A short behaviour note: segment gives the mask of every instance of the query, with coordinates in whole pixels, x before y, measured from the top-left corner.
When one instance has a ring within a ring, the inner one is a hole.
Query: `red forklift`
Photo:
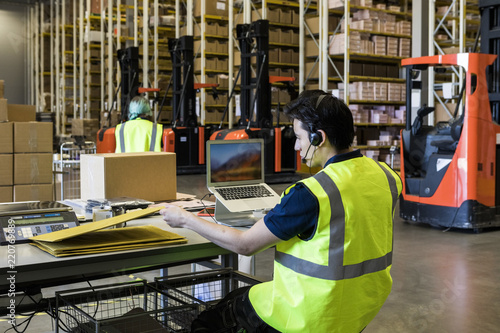
[[[494,63],[497,55],[477,53],[460,53],[443,55],[427,56],[402,60],[402,64],[406,69],[407,86],[406,91],[408,97],[406,105],[407,116],[405,129],[401,131],[401,177],[403,181],[403,191],[400,200],[400,215],[404,220],[420,223],[425,223],[436,227],[470,229],[478,232],[485,228],[500,226],[500,125],[492,117],[487,80],[487,68]],[[441,121],[434,126],[424,125],[424,117],[434,111],[434,107],[423,106],[418,109],[415,119],[412,123],[412,92],[423,88],[419,78],[422,71],[431,70],[438,74],[451,66],[461,66],[466,73],[462,90],[465,94],[460,94],[453,117],[448,121]]]

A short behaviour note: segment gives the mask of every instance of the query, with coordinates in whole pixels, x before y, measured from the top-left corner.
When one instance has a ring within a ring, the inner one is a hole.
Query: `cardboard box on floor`
[[[53,124],[48,122],[34,122],[18,122],[14,123],[14,153],[22,153],[45,152],[52,152],[53,148]]]
[[[152,201],[159,201],[176,199],[177,186],[176,177],[176,153],[154,152],[145,152],[143,153],[126,153],[92,154],[81,155],[80,170],[80,177],[81,199],[85,200],[101,198],[110,198],[126,196]]]
[[[29,185],[13,185],[13,202],[26,201],[53,201],[53,184],[31,184]]]

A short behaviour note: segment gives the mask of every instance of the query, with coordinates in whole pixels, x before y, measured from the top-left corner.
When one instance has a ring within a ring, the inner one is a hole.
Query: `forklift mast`
[[[117,51],[118,60],[120,65],[121,71],[121,121],[123,122],[128,120],[129,106],[130,102],[135,96],[139,95],[139,55],[138,47],[128,47],[130,48],[122,49]]]
[[[171,55],[172,63],[172,76],[173,100],[172,104],[174,113],[172,123],[174,127],[196,127],[198,123],[196,112],[196,93],[194,87],[194,72],[193,65],[194,49],[193,36],[183,36],[177,39],[169,39],[168,42],[169,51]]]
[[[240,101],[241,109],[241,117],[237,125],[242,126],[261,128],[272,128],[272,123],[271,102],[269,76],[269,22],[266,20],[258,20],[249,24],[241,24],[237,25],[236,30],[241,52],[241,97]],[[252,57],[256,57],[256,78],[252,74]],[[256,121],[253,120],[253,111],[255,107]]]

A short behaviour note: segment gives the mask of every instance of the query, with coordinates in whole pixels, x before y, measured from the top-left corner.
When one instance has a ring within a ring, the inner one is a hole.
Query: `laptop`
[[[234,222],[240,225],[245,223],[241,219],[248,218],[254,223],[263,216],[258,213],[272,208],[280,201],[280,196],[269,186],[265,183],[264,158],[264,139],[250,139],[246,140],[207,140],[207,189],[216,196],[215,218],[219,222],[234,225]],[[232,221],[233,223],[226,223]]]

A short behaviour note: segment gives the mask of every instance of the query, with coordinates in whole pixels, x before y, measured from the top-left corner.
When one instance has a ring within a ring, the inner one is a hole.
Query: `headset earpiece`
[[[320,132],[316,131],[311,131],[310,136],[310,144],[313,146],[317,146],[321,143],[322,139],[322,136]]]

